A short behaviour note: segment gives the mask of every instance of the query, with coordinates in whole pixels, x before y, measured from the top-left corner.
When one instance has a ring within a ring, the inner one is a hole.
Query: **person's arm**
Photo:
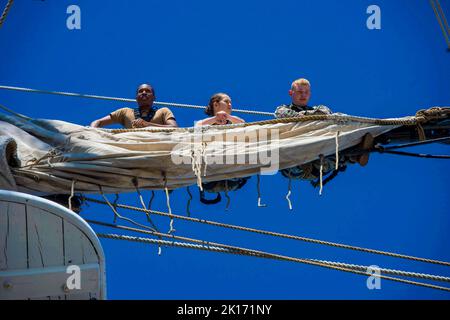
[[[113,118],[112,120],[111,115],[109,115],[102,118],[96,120],[91,123],[90,126],[96,128],[100,128],[114,123]]]
[[[166,124],[158,124],[150,122],[149,121],[149,126],[162,127],[168,127],[168,128],[172,127],[173,128],[177,128],[178,126],[177,122],[176,122],[175,118],[171,118],[166,120]]]
[[[148,122],[140,118],[135,120],[132,123],[134,128],[153,127],[171,128],[175,128],[179,126],[178,125],[175,119],[176,118],[171,118],[166,121],[166,124],[159,124],[151,122]]]
[[[291,109],[287,106],[285,105],[284,105],[277,107],[277,108],[274,114],[276,118],[283,118],[298,117],[303,115],[305,115],[300,112],[297,112]]]
[[[228,115],[227,114],[227,119],[233,124],[241,123],[245,123],[245,119],[244,121],[243,119],[236,116]]]
[[[218,120],[216,116],[212,116],[214,117],[207,118],[199,121],[197,121],[195,126],[214,125],[213,124],[217,122]]]
[[[313,114],[321,114],[328,115],[332,114],[332,112],[327,106],[323,105],[317,105],[319,106],[315,106],[314,109]]]
[[[162,114],[163,120],[163,124],[162,124],[153,123],[152,120],[148,123],[151,123],[147,126],[163,127],[170,128],[174,128],[178,127],[175,117],[173,113],[170,109],[165,107],[165,108],[160,109],[160,111]]]
[[[197,126],[211,125],[218,124],[226,124],[227,114],[224,112],[218,112],[215,116],[204,119],[197,122],[196,125]]]
[[[215,120],[215,117],[209,117],[211,118],[207,118],[202,120],[197,121],[195,124],[196,127],[200,126],[209,125],[213,124]]]

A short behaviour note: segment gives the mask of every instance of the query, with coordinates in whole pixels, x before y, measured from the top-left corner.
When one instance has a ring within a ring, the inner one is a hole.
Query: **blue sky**
[[[312,82],[312,104],[325,104],[335,111],[370,117],[394,117],[412,115],[418,110],[438,105],[450,105],[450,55],[429,2],[425,0],[365,1],[361,0],[337,1],[235,1],[146,1],[26,0],[15,2],[4,25],[0,30],[0,84],[133,98],[137,84],[148,81],[156,87],[157,100],[205,105],[214,92],[226,92],[232,97],[234,107],[273,111],[277,105],[289,102],[288,89],[292,80],[304,76]],[[366,167],[353,166],[326,186],[322,196],[306,182],[294,182],[292,198],[294,210],[290,211],[284,198],[287,191],[287,180],[280,175],[263,177],[261,188],[266,208],[256,208],[256,179],[252,178],[242,190],[232,194],[230,210],[225,212],[225,201],[215,206],[200,205],[196,188],[191,210],[193,216],[212,220],[449,261],[450,200],[448,196],[449,162],[374,154]],[[450,299],[447,293],[382,280],[382,290],[367,290],[365,277],[293,263],[174,248],[164,248],[161,257],[153,246],[102,239],[107,261],[108,297],[116,299]],[[448,275],[448,268],[331,248],[175,221],[177,234],[299,257],[321,259]],[[14,110],[32,117],[58,119],[85,125],[126,104],[62,97],[0,91],[0,102]],[[180,126],[189,126],[204,116],[203,112],[172,108]],[[66,9],[71,3],[81,7],[81,30],[68,30]],[[374,3],[381,8],[381,30],[368,30],[366,8]],[[102,206],[92,205],[83,212],[84,217],[112,222],[112,213]],[[185,189],[172,193],[171,204],[174,213],[185,214],[187,197]],[[449,154],[449,146],[435,145],[415,149],[432,153]],[[157,191],[153,209],[166,211],[165,196]],[[135,194],[121,196],[121,202],[139,205]],[[168,227],[167,219],[155,219],[163,231]],[[443,9],[449,16],[450,2],[442,0]],[[256,116],[240,115],[248,121],[261,120]],[[107,229],[95,227],[99,232]]]

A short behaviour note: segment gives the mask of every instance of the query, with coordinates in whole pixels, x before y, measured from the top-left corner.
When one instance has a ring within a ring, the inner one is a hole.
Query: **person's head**
[[[156,99],[155,92],[153,88],[150,84],[142,84],[137,88],[136,93],[136,100],[139,106],[152,106],[155,99]]]
[[[232,108],[231,99],[227,94],[223,93],[216,93],[211,97],[208,105],[205,110],[205,113],[210,116],[214,116],[217,112],[222,111],[227,112],[225,113],[231,114]]]
[[[311,95],[311,88],[310,83],[307,79],[301,78],[292,82],[290,91],[289,92],[290,97],[291,95],[292,103],[299,106],[305,106],[307,105]]]

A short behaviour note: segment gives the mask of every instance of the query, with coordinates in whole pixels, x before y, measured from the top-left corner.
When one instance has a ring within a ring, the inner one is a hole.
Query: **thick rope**
[[[344,122],[355,122],[368,124],[383,125],[414,126],[433,120],[446,119],[450,118],[450,107],[433,107],[426,110],[420,110],[412,117],[397,119],[382,119],[343,115],[336,114],[328,115],[322,115],[318,114],[314,115],[306,115],[297,117],[272,119],[253,122],[249,122],[225,125],[215,125],[213,129],[227,129],[239,127],[246,127],[256,125],[266,125],[284,123],[288,123],[314,121],[331,121],[329,122],[340,124]],[[111,133],[136,132],[142,131],[149,132],[194,132],[199,129],[193,127],[187,128],[148,128],[126,129],[99,129]],[[204,131],[208,130],[211,126],[203,126]]]
[[[212,127],[215,129],[228,129],[238,127],[246,127],[256,125],[266,125],[284,123],[315,121],[328,121],[339,124],[350,121],[369,124],[382,125],[416,126],[421,123],[425,123],[431,120],[448,119],[450,116],[450,107],[434,107],[427,109],[423,109],[416,112],[416,115],[407,118],[395,119],[383,119],[363,117],[335,114],[329,115],[317,114],[286,118],[277,118],[253,122],[249,122],[225,125],[203,126],[201,128],[206,131]],[[199,129],[194,127],[186,128],[146,128],[126,129],[99,129],[112,133],[135,132],[143,131],[148,132],[195,132]]]
[[[418,257],[379,250],[332,242],[292,235],[269,231],[234,225],[190,217],[183,216],[172,214],[171,217],[182,220],[199,223],[236,230],[249,232],[266,235],[312,243],[334,247],[353,250],[363,252],[382,255],[416,261],[446,266],[450,266],[450,262]],[[125,209],[140,212],[146,212],[143,209],[127,205],[119,204],[116,206]],[[84,200],[106,205],[108,203],[96,199],[84,197]],[[150,210],[154,214],[169,217],[169,214],[160,211]]]
[[[376,268],[382,273],[407,277],[418,278],[435,281],[446,282],[450,283],[450,277],[434,275],[414,272],[392,269],[380,268]],[[363,271],[367,270],[368,266],[351,264],[339,262],[327,261],[325,260],[309,259],[313,261],[317,261],[331,265],[340,266],[351,269]]]
[[[4,21],[5,21],[9,11],[14,1],[15,0],[9,0],[5,7],[5,8],[0,18],[0,29],[3,25]]]
[[[287,118],[281,118],[250,122],[225,125],[215,125],[213,129],[228,129],[240,127],[247,127],[257,125],[267,125],[283,123],[305,122],[310,121],[329,121],[333,123],[341,123],[347,121],[351,121],[361,123],[380,125],[382,125],[416,126],[419,122],[417,121],[426,121],[420,118],[411,117],[407,119],[383,119],[367,118],[354,116],[332,115],[304,115],[306,116]],[[104,129],[106,128],[97,129],[107,132],[115,134],[119,133],[134,132],[189,132],[191,133],[196,131],[197,129],[193,127],[187,128],[153,128],[145,127],[147,128],[125,129]],[[209,128],[208,126],[204,126],[206,132]]]
[[[340,267],[329,264],[311,260],[296,258],[274,254],[265,253],[262,255],[256,251],[252,250],[238,251],[231,251],[223,247],[200,245],[196,244],[154,239],[140,237],[110,234],[97,233],[97,237],[118,240],[132,241],[137,242],[153,244],[160,244],[170,246],[211,251],[218,252],[239,254],[267,258],[297,262],[305,264],[318,266],[331,269],[367,276],[368,273],[348,268]],[[423,283],[397,278],[381,275],[371,274],[371,276],[393,281],[419,286],[450,292],[450,288]]]
[[[246,254],[250,252],[255,255],[270,257],[272,255],[266,252],[219,243],[202,240],[169,234],[165,234],[123,226],[114,225],[100,221],[86,220],[87,222],[112,228],[157,236],[161,239],[162,237],[167,238],[203,244],[204,245],[224,248],[234,251],[231,253],[240,252]],[[440,276],[392,269],[378,268],[380,272],[388,274],[399,275],[397,276],[413,277],[437,281],[450,282],[450,277]],[[326,264],[362,271],[367,270],[368,267],[366,266],[337,262],[313,259],[306,259],[304,260],[315,261]]]
[[[19,91],[24,92],[45,94],[66,96],[83,98],[112,101],[123,102],[129,102],[134,103],[137,101],[135,99],[115,97],[96,95],[75,93],[58,91],[43,90],[28,88],[21,87],[7,86],[0,85],[0,89],[7,90]],[[184,104],[168,102],[163,102],[155,101],[153,105],[161,106],[165,106],[183,108],[199,109],[204,110],[205,106],[196,105],[190,104]],[[243,113],[248,114],[269,116],[273,116],[273,112],[266,112],[254,110],[238,109],[233,108],[233,112],[238,113]]]

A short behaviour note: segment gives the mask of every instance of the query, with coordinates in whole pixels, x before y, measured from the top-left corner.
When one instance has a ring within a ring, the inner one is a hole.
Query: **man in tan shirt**
[[[126,128],[140,128],[152,126],[155,127],[179,127],[171,110],[165,107],[157,110],[153,105],[155,98],[154,90],[152,86],[148,84],[143,84],[138,87],[136,94],[136,101],[138,105],[136,108],[121,108],[100,119],[96,120],[91,123],[91,127],[101,127],[116,123],[120,124]]]

